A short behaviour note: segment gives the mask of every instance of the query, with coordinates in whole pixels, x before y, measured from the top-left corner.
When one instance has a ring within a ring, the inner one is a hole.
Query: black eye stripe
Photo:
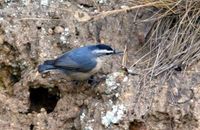
[[[109,46],[104,44],[98,44],[97,47],[102,50],[104,49],[110,51],[114,50]]]

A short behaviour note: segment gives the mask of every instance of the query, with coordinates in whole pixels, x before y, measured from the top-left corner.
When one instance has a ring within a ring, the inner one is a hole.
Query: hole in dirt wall
[[[58,88],[57,87],[49,88],[45,88],[44,86],[40,86],[36,88],[31,86],[29,89],[30,95],[30,99],[29,97],[30,103],[29,112],[34,112],[32,111],[39,112],[40,112],[41,108],[44,108],[47,112],[48,113],[53,112],[59,99],[60,99],[60,92]]]

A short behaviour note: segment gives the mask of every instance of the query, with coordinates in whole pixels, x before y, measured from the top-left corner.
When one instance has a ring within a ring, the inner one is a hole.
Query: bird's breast
[[[97,58],[96,60],[97,64],[96,64],[95,68],[92,69],[90,73],[94,74],[95,73],[96,73],[101,69],[103,61],[101,58]]]
[[[103,60],[99,58],[96,59],[97,63],[96,66],[91,70],[88,72],[75,72],[70,74],[70,77],[75,80],[84,80],[89,79],[89,78],[100,70],[103,62]]]

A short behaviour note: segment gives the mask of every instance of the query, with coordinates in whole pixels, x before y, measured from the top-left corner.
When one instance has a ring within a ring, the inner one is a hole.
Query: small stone
[[[35,123],[39,126],[40,124],[40,122]]]
[[[40,110],[42,113],[46,111],[44,108],[40,108],[42,109]]]
[[[41,0],[40,4],[44,6],[48,6],[49,2],[48,0]]]
[[[83,100],[78,100],[77,99],[76,104],[79,106],[83,105],[84,101],[83,103]]]
[[[56,26],[54,30],[54,32],[59,34],[63,32],[64,32],[64,28],[60,26]]]
[[[3,49],[5,53],[7,53],[11,51],[9,47],[8,46],[4,46]]]
[[[121,9],[129,9],[129,6],[125,5],[123,5],[122,4]]]
[[[172,89],[173,95],[178,96],[179,94],[179,90],[176,88],[174,88]]]
[[[37,113],[37,117],[41,117],[41,116],[40,112],[38,115]]]
[[[66,1],[65,0],[65,4],[68,8],[69,7],[72,5],[70,2]]]
[[[27,116],[32,117],[32,114],[30,113],[27,114],[29,115]]]
[[[81,11],[76,11],[74,15],[74,16],[79,22],[83,22],[88,21],[92,18],[85,12]]]
[[[29,5],[31,2],[31,0],[22,0],[22,3],[25,5]]]
[[[48,34],[52,35],[53,33],[53,31],[50,27],[48,30]]]
[[[96,1],[100,4],[106,4],[107,2],[107,0],[98,0]]]

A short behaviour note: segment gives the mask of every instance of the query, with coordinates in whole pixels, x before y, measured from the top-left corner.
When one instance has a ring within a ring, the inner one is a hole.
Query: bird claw
[[[99,78],[92,76],[91,76],[89,80],[88,78],[88,84],[89,84],[93,87],[95,88],[98,84],[106,79],[105,77],[101,77]]]

